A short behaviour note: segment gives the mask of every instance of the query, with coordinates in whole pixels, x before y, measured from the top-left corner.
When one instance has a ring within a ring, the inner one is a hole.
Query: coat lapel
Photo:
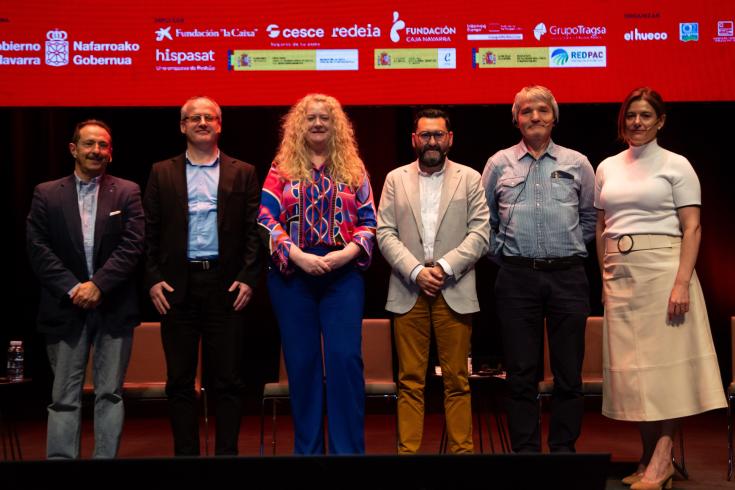
[[[402,180],[403,186],[415,220],[420,236],[424,239],[424,233],[421,215],[420,188],[419,183],[418,164],[414,163],[406,167]]]
[[[173,171],[171,177],[172,182],[171,182],[176,194],[177,202],[181,210],[183,210],[185,216],[188,216],[188,196],[186,178],[186,168],[185,155],[181,155],[173,159]]]
[[[439,202],[439,212],[436,229],[438,230],[442,220],[447,212],[447,210],[456,190],[460,180],[460,174],[459,169],[452,161],[447,160],[446,166],[444,170],[444,182],[442,182],[442,196]]]
[[[437,225],[436,229],[439,230],[452,198],[456,191],[461,179],[460,172],[460,168],[456,166],[453,162],[447,159],[445,166],[445,171],[444,180],[442,184],[442,190],[438,212]]]
[[[218,229],[222,229],[221,228],[226,211],[225,207],[233,188],[235,173],[235,165],[233,159],[220,152],[220,171],[217,196],[217,221]]]
[[[81,264],[86,264],[86,260],[84,252],[80,213],[76,188],[76,180],[73,174],[60,183],[59,192],[59,196],[66,224],[70,238],[75,250],[82,261]]]
[[[97,258],[99,251],[101,239],[104,234],[110,214],[113,210],[112,208],[115,201],[115,193],[117,189],[113,181],[105,174],[101,180],[98,192],[97,207],[94,238],[93,264],[97,264]]]

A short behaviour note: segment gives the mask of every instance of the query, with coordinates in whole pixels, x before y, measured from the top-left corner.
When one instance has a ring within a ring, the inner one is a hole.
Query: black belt
[[[217,268],[218,264],[218,259],[210,259],[206,260],[189,260],[188,263],[189,269],[199,271],[206,271],[211,270]]]
[[[503,256],[502,258],[503,262],[514,265],[518,265],[530,268],[534,270],[562,270],[571,268],[571,267],[583,264],[584,260],[585,259],[579,256],[575,256],[556,258],[531,258],[516,256]]]

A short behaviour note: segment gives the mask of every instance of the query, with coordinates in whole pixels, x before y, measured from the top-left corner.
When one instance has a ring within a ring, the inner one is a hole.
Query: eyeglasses
[[[102,150],[106,150],[110,148],[110,145],[105,141],[84,140],[86,141],[79,141],[78,145],[85,148],[93,148],[97,146]]]
[[[209,123],[219,119],[218,116],[213,115],[209,114],[194,114],[190,116],[186,116],[181,119],[184,122],[200,123],[203,120]]]
[[[436,142],[442,142],[447,136],[449,132],[443,131],[424,131],[416,134],[420,140],[424,143],[428,143],[433,137]]]

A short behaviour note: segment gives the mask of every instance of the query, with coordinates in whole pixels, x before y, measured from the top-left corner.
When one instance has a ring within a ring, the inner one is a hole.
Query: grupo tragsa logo
[[[69,62],[69,44],[67,40],[67,32],[58,29],[54,29],[47,32],[47,40],[45,44],[46,50],[46,64],[50,66],[66,66]]]
[[[547,30],[546,26],[542,21],[535,26],[533,30],[535,39],[538,40],[536,41],[541,40],[542,36],[546,34]]]
[[[400,19],[400,15],[398,11],[393,11],[393,23],[390,32],[390,38],[392,42],[399,42],[401,38],[400,37],[399,31],[405,29],[406,25],[404,21]]]
[[[569,60],[569,53],[565,50],[561,48],[557,48],[552,52],[551,56],[551,60],[554,64],[558,66],[562,66],[566,64]]]

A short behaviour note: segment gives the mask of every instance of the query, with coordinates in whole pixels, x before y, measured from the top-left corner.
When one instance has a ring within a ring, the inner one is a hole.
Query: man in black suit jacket
[[[260,188],[254,167],[223,154],[217,144],[221,128],[221,109],[215,101],[207,97],[192,97],[181,108],[180,130],[187,138],[187,153],[154,164],[149,177],[144,200],[146,215],[146,280],[152,302],[162,317],[162,338],[167,364],[168,377],[166,391],[169,400],[175,455],[198,455],[200,451],[194,387],[200,336],[207,370],[217,402],[216,455],[237,455],[242,402],[241,365],[243,310],[251,298],[260,268],[256,218],[258,213]]]
[[[27,223],[27,246],[30,263],[42,286],[38,317],[38,329],[46,335],[46,346],[54,376],[52,400],[48,410],[47,458],[78,458],[81,415],[81,399],[85,370],[91,345],[95,346],[93,360],[95,399],[94,424],[95,440],[94,457],[116,457],[124,418],[122,387],[131,351],[133,328],[140,323],[133,272],[144,248],[144,220],[138,184],[107,175],[105,170],[112,158],[111,131],[105,123],[94,119],[78,123],[69,147],[76,163],[73,175],[36,186]]]

